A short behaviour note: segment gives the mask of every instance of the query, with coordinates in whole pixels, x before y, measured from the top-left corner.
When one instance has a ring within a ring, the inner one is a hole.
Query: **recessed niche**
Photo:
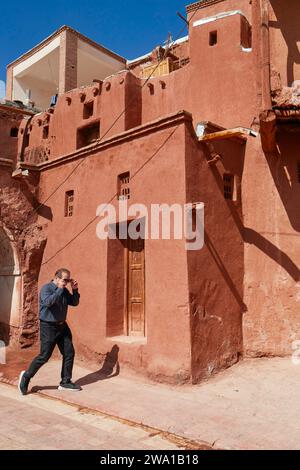
[[[12,129],[11,127],[10,136],[13,137],[18,137],[18,129],[17,127],[13,127]]]
[[[217,31],[211,31],[209,34],[209,45],[211,46],[215,46],[217,44],[218,40],[218,35]]]
[[[94,110],[94,102],[92,101],[89,102],[84,104],[83,113],[83,119],[88,119],[93,116]]]
[[[49,133],[49,126],[44,126],[43,129],[43,139],[48,139]]]
[[[93,123],[78,129],[77,132],[77,149],[87,146],[95,142],[99,139],[100,133],[100,121],[97,121]]]

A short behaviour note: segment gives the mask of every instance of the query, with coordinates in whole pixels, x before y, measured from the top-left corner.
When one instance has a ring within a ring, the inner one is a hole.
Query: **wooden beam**
[[[198,138],[199,142],[203,142],[221,140],[230,139],[234,139],[238,138],[242,143],[246,142],[247,138],[247,135],[250,135],[251,131],[250,130],[240,127],[238,128],[228,129],[221,131],[210,133]]]

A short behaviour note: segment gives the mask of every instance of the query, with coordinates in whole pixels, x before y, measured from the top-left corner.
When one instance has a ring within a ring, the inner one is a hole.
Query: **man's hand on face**
[[[62,279],[58,279],[57,282],[57,287],[60,288],[65,288],[66,286],[66,284],[64,280]]]
[[[71,282],[71,286],[73,290],[78,290],[78,282],[76,280],[72,279]]]

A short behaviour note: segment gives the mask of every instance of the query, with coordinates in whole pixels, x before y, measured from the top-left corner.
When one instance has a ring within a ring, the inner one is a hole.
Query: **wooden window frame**
[[[70,190],[65,193],[65,217],[72,217],[74,214],[74,190]]]
[[[223,176],[223,186],[224,196],[225,200],[230,201],[235,201],[237,200],[236,193],[236,179],[234,174],[230,173],[224,173]]]
[[[130,172],[126,172],[124,173],[119,175],[118,178],[118,186],[117,190],[118,194],[118,200],[128,200],[131,198],[130,183]]]

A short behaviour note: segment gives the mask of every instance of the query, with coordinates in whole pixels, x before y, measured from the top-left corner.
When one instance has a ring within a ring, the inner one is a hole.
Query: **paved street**
[[[93,413],[82,410],[78,406],[74,406],[36,394],[31,394],[24,397],[20,396],[16,388],[5,384],[0,384],[0,411],[1,415],[0,430],[0,450],[23,450],[71,450],[75,449],[82,450],[133,450],[137,449],[144,450],[166,450],[181,449],[176,445],[161,435],[139,426],[132,426],[123,422],[107,417],[100,413]]]
[[[294,364],[290,358],[256,359],[246,360],[198,385],[175,386],[154,382],[146,377],[135,374],[123,367],[119,372],[108,377],[102,374],[102,365],[86,365],[80,362],[75,363],[73,379],[83,387],[81,393],[63,392],[57,391],[60,375],[61,361],[54,358],[40,370],[30,383],[27,397],[18,396],[17,386],[19,372],[25,368],[33,351],[12,351],[7,355],[8,363],[0,367],[0,414],[0,448],[10,446],[34,448],[83,449],[173,449],[178,446],[189,449],[250,449],[254,450],[271,449],[295,450],[300,448],[300,404],[299,400],[300,380],[300,365]]]

